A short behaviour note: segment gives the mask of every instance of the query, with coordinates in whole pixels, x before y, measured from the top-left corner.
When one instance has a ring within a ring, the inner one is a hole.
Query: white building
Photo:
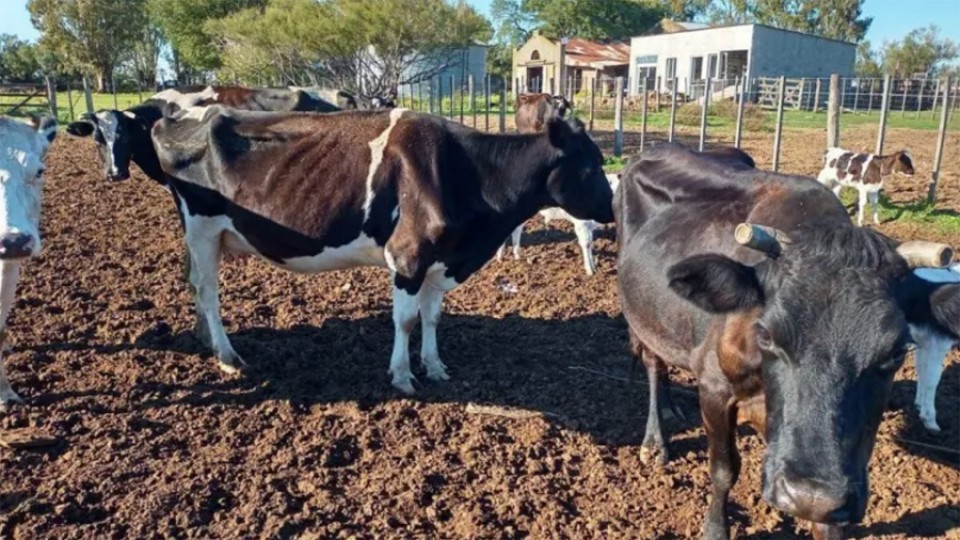
[[[670,32],[631,38],[630,95],[639,94],[643,77],[648,78],[648,89],[653,90],[659,80],[659,91],[664,92],[671,90],[673,77],[677,78],[681,91],[695,85],[707,78],[727,80],[712,86],[717,90],[721,84],[730,85],[736,77],[754,77],[825,78],[836,72],[844,77],[853,76],[856,57],[856,44],[757,24],[714,27],[702,27],[698,25],[673,24],[668,31],[661,24],[658,30]]]

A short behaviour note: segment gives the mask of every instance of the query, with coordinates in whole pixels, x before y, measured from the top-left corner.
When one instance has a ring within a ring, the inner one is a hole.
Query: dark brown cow
[[[129,166],[131,159],[152,179],[162,182],[164,177],[159,167],[150,137],[150,128],[166,113],[190,107],[220,104],[237,109],[267,111],[300,111],[333,112],[341,110],[328,102],[298,90],[212,86],[197,86],[164,90],[141,104],[123,111],[113,110],[102,110],[67,126],[67,133],[80,137],[93,136],[99,148],[107,179],[122,180],[129,178]]]
[[[898,173],[910,176],[914,174],[913,158],[907,150],[901,150],[885,156],[865,153],[854,153],[836,147],[826,150],[823,160],[824,164],[817,181],[832,189],[839,198],[841,187],[848,186],[857,189],[859,194],[858,226],[862,226],[865,207],[868,201],[873,205],[873,216],[875,224],[879,224],[878,207],[879,194],[883,187],[883,178],[891,174]]]
[[[840,538],[843,525],[863,519],[868,495],[867,465],[895,374],[903,361],[913,324],[935,326],[955,335],[960,329],[960,285],[934,286],[913,279],[912,267],[947,265],[953,254],[949,247],[921,242],[899,243],[873,230],[854,227],[836,197],[814,180],[754,170],[740,163],[713,159],[673,144],[654,147],[630,163],[622,175],[615,208],[619,236],[618,279],[624,314],[635,353],[654,356],[667,364],[691,370],[697,377],[701,411],[708,440],[713,496],[705,519],[704,536],[711,540],[728,538],[725,504],[740,469],[735,430],[738,412],[744,413],[767,440],[763,464],[763,499],[787,513],[815,523],[814,535],[819,538]],[[651,384],[651,414],[658,417],[657,385]],[[657,432],[643,444],[656,448],[664,445]]]
[[[409,359],[409,338],[419,311],[423,330],[421,358],[429,379],[442,380],[449,378],[438,354],[436,334],[443,294],[482,268],[513,229],[544,206],[560,206],[574,216],[606,223],[612,222],[611,191],[602,170],[602,154],[578,121],[550,120],[544,133],[532,135],[490,135],[435,117],[404,110],[323,115],[302,113],[255,113],[215,107],[192,109],[174,118],[159,121],[152,132],[161,165],[181,209],[191,261],[190,278],[196,290],[201,337],[209,341],[225,371],[235,371],[242,363],[226,335],[219,314],[218,269],[221,253],[253,254],[292,272],[317,272],[361,266],[385,266],[393,273],[395,340],[390,365],[394,386],[407,394],[414,391]]]
[[[571,106],[564,96],[553,96],[549,94],[542,93],[540,94],[522,94],[517,98],[515,121],[518,132],[523,133],[537,133],[542,131],[550,120],[554,118],[564,118]]]

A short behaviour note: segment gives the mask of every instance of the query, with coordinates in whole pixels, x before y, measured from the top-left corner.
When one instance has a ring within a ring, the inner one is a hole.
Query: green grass
[[[101,94],[93,93],[92,97],[94,110],[117,108],[121,110],[137,105],[142,101],[137,93],[117,94],[115,102],[113,94]],[[70,111],[70,100],[66,91],[57,93],[58,120],[62,126],[72,121]],[[71,95],[73,103],[73,120],[87,111],[83,91],[73,91]],[[46,105],[45,101],[32,101],[17,111],[16,116],[24,116],[31,113],[47,113]],[[6,112],[12,106],[20,102],[22,98],[10,97],[2,97],[0,101],[0,111]],[[142,98],[147,99],[153,92],[145,92]]]
[[[603,168],[606,173],[616,173],[621,171],[626,165],[628,158],[624,156],[619,157],[611,155],[609,155],[604,158],[604,163]]]
[[[933,205],[926,201],[903,204],[896,204],[892,202],[885,196],[881,195],[879,202],[879,214],[881,222],[896,221],[915,223],[932,228],[942,234],[949,236],[960,236],[960,214],[952,211],[936,209]],[[845,206],[856,208],[857,200],[857,191],[851,188],[844,188],[841,192],[841,200]],[[868,204],[865,213],[865,223],[872,218],[872,207]]]

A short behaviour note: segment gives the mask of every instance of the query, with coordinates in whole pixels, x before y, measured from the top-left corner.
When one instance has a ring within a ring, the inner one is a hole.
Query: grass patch
[[[936,209],[934,205],[925,200],[906,204],[896,204],[890,201],[888,197],[881,195],[879,201],[879,214],[881,222],[899,221],[919,224],[931,228],[944,235],[960,236],[960,214],[950,210]],[[849,188],[844,188],[841,192],[841,201],[846,206],[856,208],[858,196],[856,190]],[[865,223],[872,219],[872,206],[868,203],[864,217]]]
[[[604,163],[603,168],[606,173],[616,173],[622,171],[628,160],[628,158],[624,156],[618,157],[610,155],[604,158]]]

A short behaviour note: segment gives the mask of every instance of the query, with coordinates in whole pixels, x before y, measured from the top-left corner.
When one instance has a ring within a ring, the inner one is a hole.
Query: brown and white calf
[[[865,153],[856,153],[832,146],[824,153],[823,167],[817,178],[819,182],[832,189],[839,198],[842,187],[854,187],[859,192],[858,205],[858,226],[862,226],[866,202],[872,203],[874,224],[879,224],[878,209],[879,193],[883,187],[884,178],[893,173],[901,173],[910,177],[915,173],[912,157],[908,151],[903,150],[884,156]]]
[[[569,102],[564,96],[541,93],[534,94],[522,94],[517,98],[515,121],[517,131],[521,133],[536,133],[542,131],[551,119],[563,119],[571,107]]]
[[[15,302],[16,291],[23,261],[38,254],[41,249],[40,229],[39,225],[43,185],[44,157],[57,132],[56,120],[52,118],[34,119],[30,125],[8,117],[0,116],[0,411],[12,403],[22,402],[9,383],[3,365],[2,355],[6,332],[6,320]]]
[[[190,261],[190,280],[196,292],[199,337],[209,341],[223,369],[233,372],[243,364],[226,335],[220,316],[218,276],[219,261],[224,253],[257,255],[269,263],[295,272],[312,273],[362,266],[379,266],[389,269],[393,278],[393,314],[395,336],[389,371],[394,386],[407,394],[414,391],[409,355],[409,339],[419,312],[422,328],[421,360],[431,380],[449,379],[439,354],[436,335],[443,295],[484,266],[513,229],[545,206],[560,206],[576,217],[607,223],[612,221],[612,192],[604,176],[601,152],[578,121],[551,120],[544,133],[528,135],[496,135],[483,133],[440,118],[404,110],[325,114],[248,112],[215,107],[193,109],[158,122],[151,133],[162,168],[183,216]]]

